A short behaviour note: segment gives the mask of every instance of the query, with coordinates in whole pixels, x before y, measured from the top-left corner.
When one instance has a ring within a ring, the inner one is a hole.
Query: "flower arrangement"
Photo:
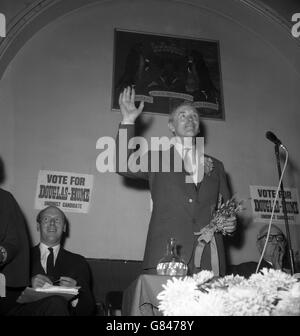
[[[194,263],[196,267],[200,267],[201,262],[201,258],[205,247],[205,244],[210,243],[211,255],[211,264],[215,275],[219,275],[219,264],[216,243],[214,234],[217,232],[220,232],[224,235],[232,235],[227,230],[226,224],[228,224],[228,219],[235,221],[236,214],[242,210],[242,201],[237,202],[235,198],[233,197],[226,202],[222,204],[222,196],[220,193],[219,200],[217,210],[212,209],[212,218],[209,223],[198,232],[194,232],[194,235],[197,236],[197,244],[195,248],[194,259]]]
[[[216,278],[211,271],[202,271],[190,277],[173,278],[167,281],[166,285],[163,285],[164,290],[158,294],[159,305],[158,308],[165,316],[276,316],[289,315],[300,316],[300,283],[294,277],[279,270],[268,269],[264,268],[261,273],[253,274],[249,279],[239,276],[230,275],[222,278]]]
[[[234,197],[230,198],[227,202],[220,205],[217,210],[213,211],[212,219],[208,226],[211,230],[212,228],[214,232],[220,232],[224,235],[228,234],[227,233],[223,225],[226,220],[231,217],[235,217],[238,213],[242,211],[243,209],[242,205],[243,201],[237,201]]]
[[[242,211],[243,207],[242,206],[243,201],[237,201],[234,196],[225,203],[219,205],[217,210],[212,210],[212,218],[210,222],[203,228],[198,232],[195,233],[195,235],[199,236],[199,241],[203,240],[203,241],[207,242],[211,241],[213,237],[215,232],[220,232],[224,235],[228,235],[228,234],[224,226],[224,224],[228,218],[235,217],[238,213]],[[221,194],[220,197],[221,200]]]

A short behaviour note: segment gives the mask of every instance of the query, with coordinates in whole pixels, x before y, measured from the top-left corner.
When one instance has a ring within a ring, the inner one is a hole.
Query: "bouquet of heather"
[[[228,235],[228,234],[224,227],[224,223],[230,218],[235,217],[238,213],[242,211],[243,209],[242,205],[243,201],[237,201],[234,196],[231,199],[219,206],[217,210],[212,211],[212,218],[209,224],[204,227],[200,232],[194,233],[202,238],[199,239],[209,242],[215,232],[220,232],[224,235]]]
[[[231,235],[231,233],[228,233],[228,222],[231,218],[235,221],[236,214],[242,210],[242,201],[238,202],[233,196],[231,199],[219,206],[217,210],[213,212],[211,221],[204,227],[198,232],[194,232],[195,236],[197,236],[197,244],[195,248],[194,257],[194,263],[195,267],[199,268],[200,267],[202,255],[206,244],[210,243],[211,255],[211,261],[212,269],[215,275],[219,275],[219,262],[218,257],[217,246],[214,234],[218,231],[224,235]]]
[[[210,229],[213,229],[214,232],[220,232],[224,235],[228,234],[224,228],[224,222],[230,218],[235,217],[238,213],[242,211],[243,209],[242,205],[243,201],[239,201],[239,203],[234,197],[230,198],[227,202],[222,204],[217,210],[213,212],[212,220],[209,224]]]

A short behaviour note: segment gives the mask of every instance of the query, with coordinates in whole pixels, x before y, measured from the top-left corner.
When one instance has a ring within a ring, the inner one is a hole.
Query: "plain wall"
[[[52,22],[33,36],[18,53],[8,67],[0,84],[0,155],[5,163],[6,177],[3,187],[12,191],[19,202],[27,218],[34,242],[38,241],[35,222],[37,212],[34,208],[34,202],[38,172],[42,169],[94,175],[94,187],[89,214],[66,213],[71,223],[70,238],[66,243],[66,248],[91,258],[142,260],[150,213],[150,198],[148,190],[136,189],[126,185],[123,178],[114,173],[99,173],[96,168],[96,159],[100,151],[96,149],[97,138],[104,136],[115,136],[121,118],[119,113],[111,110],[114,28],[136,31],[216,40],[220,41],[221,64],[225,113],[225,121],[204,120],[206,132],[206,152],[223,161],[234,193],[241,199],[245,199],[246,208],[241,223],[243,233],[239,244],[230,248],[231,261],[235,263],[258,259],[255,243],[256,233],[262,224],[251,221],[249,185],[277,185],[278,177],[272,144],[265,139],[265,132],[270,129],[282,139],[289,150],[292,163],[284,180],[285,186],[300,188],[299,121],[300,53],[299,42],[280,25],[235,1],[192,1],[188,4],[183,1],[107,1],[81,8]],[[168,134],[167,116],[146,114],[144,119],[152,123],[145,136],[162,136]],[[294,251],[300,249],[299,223],[290,227]]]

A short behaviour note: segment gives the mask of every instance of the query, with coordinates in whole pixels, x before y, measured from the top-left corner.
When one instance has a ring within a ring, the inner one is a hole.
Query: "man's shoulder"
[[[229,265],[227,268],[228,274],[240,275],[241,276],[248,277],[252,274],[255,273],[257,266],[258,263],[254,261],[248,261],[235,265]]]
[[[76,262],[86,262],[86,258],[83,255],[72,252],[67,250],[63,248],[62,249],[62,253],[65,255],[63,256],[71,259],[76,260]]]
[[[242,263],[241,263],[237,266],[246,267],[256,267],[258,263],[255,261],[247,261]]]
[[[206,154],[204,154],[204,158],[212,160],[214,165],[219,166],[223,166],[223,162],[220,160],[210,155]]]
[[[14,198],[12,194],[8,191],[1,188],[0,189],[0,196],[2,199],[13,200],[14,200]]]

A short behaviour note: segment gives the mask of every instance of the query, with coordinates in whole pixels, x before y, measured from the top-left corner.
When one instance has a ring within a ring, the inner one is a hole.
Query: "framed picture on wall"
[[[115,28],[114,35],[114,53],[112,89],[112,110],[119,110],[118,98],[121,91],[128,86],[134,86],[136,93],[136,102],[144,100],[144,112],[163,114],[167,115],[176,106],[185,101],[191,102],[197,109],[201,117],[220,120],[225,120],[221,74],[220,50],[218,41],[146,33],[134,32]]]

